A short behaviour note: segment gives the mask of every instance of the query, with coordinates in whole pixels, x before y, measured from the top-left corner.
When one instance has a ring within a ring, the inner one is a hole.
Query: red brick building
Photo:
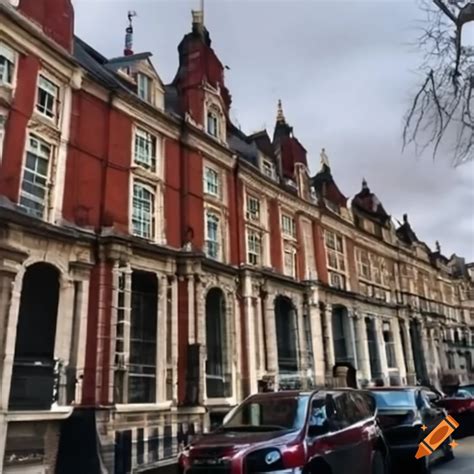
[[[70,0],[24,0],[0,3],[0,354],[1,397],[0,402],[0,473],[101,472],[129,473],[158,468],[173,461],[182,443],[214,422],[244,397],[254,391],[331,383],[336,364],[357,369],[353,382],[413,383],[416,377],[439,383],[444,375],[472,378],[472,323],[468,301],[469,278],[461,259],[445,257],[418,240],[407,220],[398,229],[366,183],[350,205],[336,185],[324,149],[319,173],[311,177],[305,148],[296,137],[279,103],[273,138],[265,130],[248,136],[233,125],[229,117],[231,95],[225,84],[222,63],[216,55],[199,11],[194,13],[192,28],[178,46],[179,66],[172,84],[164,85],[148,53],[133,53],[129,37],[123,57],[108,59],[74,35],[74,15]],[[441,340],[436,351],[429,345]]]

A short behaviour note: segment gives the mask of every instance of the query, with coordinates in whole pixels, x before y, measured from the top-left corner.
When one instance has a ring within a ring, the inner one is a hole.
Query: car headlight
[[[279,451],[275,450],[268,452],[265,456],[265,463],[269,465],[274,463],[281,459],[281,455]]]

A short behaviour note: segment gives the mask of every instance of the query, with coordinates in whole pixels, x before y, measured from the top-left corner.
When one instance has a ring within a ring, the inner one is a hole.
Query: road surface
[[[433,467],[432,474],[474,474],[474,437],[469,437],[456,440],[459,444],[454,450],[455,458],[454,460],[446,463],[441,463]]]

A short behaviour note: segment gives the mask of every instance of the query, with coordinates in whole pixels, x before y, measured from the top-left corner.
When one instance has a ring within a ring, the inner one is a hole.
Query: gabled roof
[[[246,135],[246,134],[229,122],[228,128],[227,141],[230,148],[235,151],[242,156],[245,160],[258,167],[258,150],[257,146],[255,142],[250,140]]]
[[[274,148],[272,144],[271,140],[266,130],[262,130],[249,135],[248,138],[249,140],[254,142],[259,150],[265,155],[270,158],[275,159],[275,155]]]

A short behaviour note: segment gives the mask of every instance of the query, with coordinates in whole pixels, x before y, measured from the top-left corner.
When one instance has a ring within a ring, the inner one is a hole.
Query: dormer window
[[[15,59],[15,52],[10,48],[3,43],[0,42],[0,85],[7,85],[11,86],[13,82],[14,71]]]
[[[138,72],[137,77],[137,93],[139,97],[143,100],[147,102],[152,102],[152,82],[151,78],[144,74]]]
[[[262,170],[264,174],[265,175],[270,178],[273,179],[275,178],[275,172],[274,167],[272,162],[268,160],[263,160],[262,165]]]
[[[207,133],[212,136],[216,138],[218,138],[219,134],[219,121],[217,113],[213,110],[209,110],[207,114]]]

